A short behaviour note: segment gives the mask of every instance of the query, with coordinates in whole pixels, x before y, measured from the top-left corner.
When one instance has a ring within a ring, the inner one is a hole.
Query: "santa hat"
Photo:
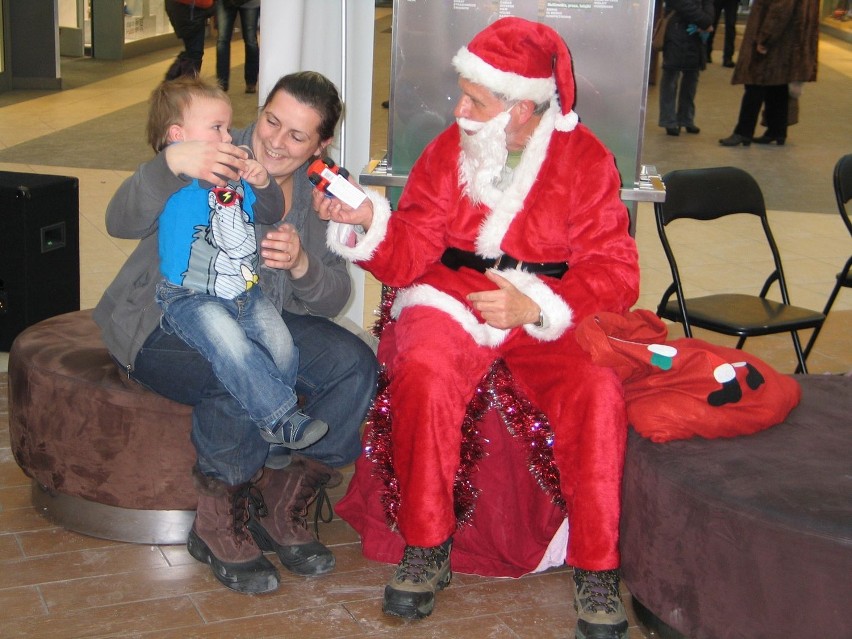
[[[454,57],[452,63],[456,70],[463,78],[486,87],[491,91],[513,100],[531,100],[538,104],[552,101],[555,105],[557,97],[562,110],[556,119],[555,129],[562,131],[573,130],[579,119],[572,109],[575,98],[575,86],[570,53],[564,41],[555,30],[543,24],[515,17],[506,17],[496,21],[478,33],[466,47],[462,47]]]

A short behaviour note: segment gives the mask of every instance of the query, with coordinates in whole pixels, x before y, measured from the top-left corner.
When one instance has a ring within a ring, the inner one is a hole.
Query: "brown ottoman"
[[[849,612],[852,553],[852,378],[837,376],[800,376],[803,398],[785,422],[754,435],[716,440],[693,439],[657,445],[631,432],[625,469],[621,540],[623,580],[638,604],[637,615],[664,638],[686,636],[693,639],[804,637],[852,637],[852,617]]]
[[[16,462],[33,481],[33,505],[60,526],[93,536],[131,542],[164,544],[185,542],[197,502],[190,474],[196,455],[190,442],[191,408],[166,399],[138,385],[119,372],[100,339],[100,332],[89,311],[78,311],[47,319],[26,329],[14,340],[9,357],[9,422],[11,446]]]

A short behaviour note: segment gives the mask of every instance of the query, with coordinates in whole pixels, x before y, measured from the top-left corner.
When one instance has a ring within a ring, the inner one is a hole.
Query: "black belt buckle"
[[[499,271],[509,270],[515,268],[523,270],[524,262],[517,260],[517,259],[506,254],[501,254],[495,261],[493,268]]]

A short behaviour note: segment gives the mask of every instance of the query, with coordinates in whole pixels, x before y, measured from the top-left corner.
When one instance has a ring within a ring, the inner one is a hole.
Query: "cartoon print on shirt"
[[[196,227],[190,251],[190,264],[206,263],[207,267],[199,272],[207,272],[207,282],[204,288],[211,294],[225,298],[232,299],[257,284],[258,276],[256,272],[257,246],[254,228],[249,216],[243,209],[244,188],[240,183],[235,186],[230,184],[224,187],[214,187],[208,191],[208,204],[210,208],[208,227]],[[191,267],[184,275],[188,275],[195,270]]]

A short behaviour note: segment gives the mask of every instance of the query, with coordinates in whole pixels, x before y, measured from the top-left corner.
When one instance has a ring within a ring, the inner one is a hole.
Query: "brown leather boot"
[[[275,567],[266,559],[247,528],[249,495],[253,492],[251,482],[232,487],[219,480],[205,476],[194,468],[193,476],[198,495],[198,503],[195,520],[188,537],[187,546],[189,553],[196,559],[209,565],[216,578],[227,587],[240,593],[262,593],[276,590],[279,584],[279,576]],[[262,501],[258,493],[252,497]]]
[[[250,518],[247,526],[261,550],[274,550],[284,567],[297,574],[309,576],[325,574],[333,570],[336,562],[331,551],[318,541],[307,525],[306,519],[308,507],[320,496],[327,500],[324,489],[330,481],[339,484],[342,479],[339,472],[314,460],[295,454],[290,464],[281,470],[265,468],[256,485],[266,506],[265,510],[257,508],[254,502],[249,503]]]

